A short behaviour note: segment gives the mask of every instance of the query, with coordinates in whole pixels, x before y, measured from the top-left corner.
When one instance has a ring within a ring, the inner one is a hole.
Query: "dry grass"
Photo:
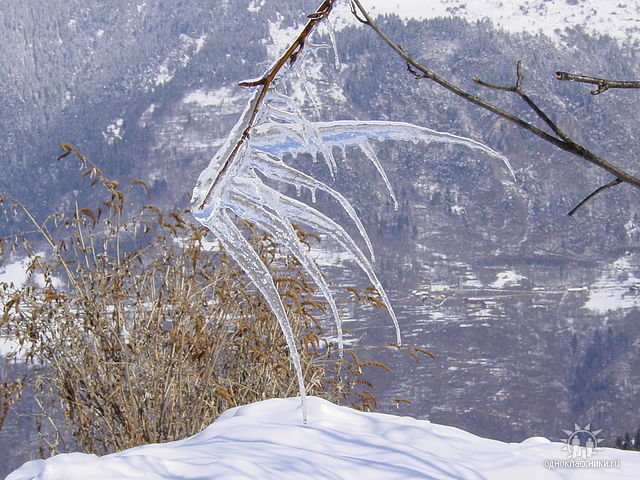
[[[19,401],[22,392],[23,384],[21,380],[16,381],[0,383],[0,430],[1,430],[7,417],[11,406],[17,401]]]
[[[297,386],[284,338],[268,306],[226,254],[207,248],[207,231],[189,221],[184,212],[164,213],[154,206],[132,209],[126,205],[124,188],[107,178],[73,147],[65,144],[65,156],[74,153],[81,161],[86,176],[104,192],[103,200],[90,208],[77,206],[69,215],[55,215],[40,224],[33,220],[37,236],[50,250],[42,257],[26,235],[5,240],[4,244],[29,254],[31,279],[26,286],[1,286],[0,293],[4,309],[0,329],[21,343],[30,361],[44,366],[33,379],[42,395],[38,401],[50,424],[46,441],[50,454],[62,449],[59,432],[69,428],[77,442],[88,452],[102,454],[146,443],[167,441],[189,436],[203,429],[227,408],[269,398],[297,395]],[[326,306],[315,298],[314,291],[295,260],[283,254],[271,238],[244,226],[249,239],[270,269],[283,298],[297,338],[309,393],[367,410],[376,406],[370,383],[363,379],[362,367],[373,363],[360,361],[354,352],[337,359],[317,319],[322,317]],[[17,392],[12,386],[0,386],[0,424]],[[30,217],[29,210],[14,201],[13,207]],[[315,238],[299,232],[304,241],[313,242]],[[145,183],[136,181],[126,188],[138,188]]]

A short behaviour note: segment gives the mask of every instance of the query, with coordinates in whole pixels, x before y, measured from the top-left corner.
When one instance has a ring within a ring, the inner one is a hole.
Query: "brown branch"
[[[600,187],[593,192],[584,199],[575,207],[568,213],[568,216],[573,216],[575,212],[579,209],[590,200],[597,195],[603,191],[614,186],[618,185],[623,182],[618,177],[616,179]]]
[[[523,79],[524,78],[521,60],[518,60],[516,68],[516,75],[517,73],[516,84],[513,86],[502,86],[483,81],[477,77],[473,77],[472,80],[476,83],[482,86],[494,89],[516,93],[559,138],[570,144],[574,143],[558,126],[524,91],[522,87]]]
[[[640,179],[612,163],[599,156],[585,147],[575,142],[562,132],[549,118],[521,89],[521,70],[515,87],[503,87],[484,82],[479,83],[488,87],[517,92],[545,123],[552,129],[554,134],[550,134],[527,121],[477,96],[471,94],[440,76],[408,54],[400,45],[395,42],[377,25],[359,0],[351,0],[352,10],[357,13],[360,20],[367,25],[393,50],[406,62],[411,72],[416,76],[429,79],[451,92],[470,102],[515,124],[560,149],[577,156],[615,176],[620,181],[617,183],[626,183],[640,189]]]
[[[640,88],[640,81],[623,81],[607,79],[564,72],[559,70],[556,74],[556,80],[577,82],[598,85],[597,89],[590,92],[593,95],[597,95],[606,91],[611,88],[630,89],[636,89]]]
[[[515,86],[502,86],[483,81],[476,77],[471,80],[482,86],[498,90],[513,92],[519,95],[527,104],[554,132],[559,137],[572,144],[573,140],[568,137],[548,116],[544,111],[535,104],[522,88],[523,79],[522,66],[522,60],[517,61],[517,77]],[[620,184],[623,181],[618,178],[609,183],[600,187],[585,198],[568,213],[568,216],[572,216],[584,205],[598,194],[607,189]]]
[[[259,86],[260,90],[254,102],[251,115],[238,139],[234,148],[224,161],[219,171],[198,208],[202,210],[211,196],[214,189],[219,183],[226,173],[243,145],[250,136],[250,132],[254,125],[261,107],[272,84],[278,73],[288,63],[293,64],[304,47],[307,38],[321,21],[328,16],[332,9],[336,0],[324,0],[314,13],[307,16],[308,20],[304,28],[283,54],[267,72],[260,79],[239,83],[243,86]]]

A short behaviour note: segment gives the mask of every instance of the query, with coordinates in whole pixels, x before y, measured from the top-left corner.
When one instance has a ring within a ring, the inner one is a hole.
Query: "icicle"
[[[332,22],[330,18],[328,18],[324,25],[326,26],[331,42],[331,46],[333,51],[334,57],[334,64],[337,71],[340,71],[342,67],[339,52],[337,46],[337,42],[335,33],[335,29]]]
[[[399,325],[396,315],[383,287],[376,275],[370,263],[359,248],[345,230],[338,224],[323,214],[305,204],[293,199],[281,197],[280,208],[277,210],[280,215],[285,215],[294,222],[309,226],[315,230],[325,234],[338,242],[366,274],[371,282],[378,291],[386,307],[395,327],[397,344],[401,345],[401,337]]]
[[[483,144],[474,140],[445,132],[438,131],[402,122],[340,120],[331,122],[307,122],[286,125],[286,135],[284,125],[272,123],[266,123],[255,128],[256,134],[251,143],[261,150],[273,152],[294,147],[298,149],[310,144],[314,150],[322,146],[323,150],[336,147],[359,145],[364,141],[375,139],[381,141],[388,140],[451,144],[464,146],[475,150],[479,150],[494,158],[501,160],[515,179],[515,175],[507,158]],[[300,140],[296,145],[292,145],[293,137],[297,139],[306,138],[307,142]],[[311,138],[306,137],[311,134]]]
[[[298,79],[298,85],[301,87],[305,94],[305,100],[310,101],[311,107],[317,114],[321,113],[320,103],[317,98],[316,93],[309,87],[313,84],[306,76],[303,71],[297,71],[295,74]]]
[[[325,162],[329,169],[332,180],[335,180],[337,173],[337,164],[334,156],[333,155],[332,150],[329,146],[328,148],[324,147],[324,143],[320,140],[320,146],[321,148],[320,152],[325,160]]]
[[[342,158],[345,163],[347,159],[346,150],[346,145],[338,145],[338,147],[340,150],[342,154]]]
[[[367,140],[358,143],[357,146],[362,150],[372,163],[375,167],[381,176],[394,203],[394,209],[397,211],[399,207],[398,202],[394,193],[393,189],[384,169],[375,152]]]
[[[226,251],[240,266],[260,292],[275,315],[284,334],[296,375],[302,404],[303,416],[303,422],[307,424],[307,412],[305,403],[306,391],[303,372],[294,334],[282,302],[269,271],[257,254],[232,221],[222,210],[214,222],[211,222],[208,226],[221,242]]]
[[[357,227],[359,232],[366,244],[373,262],[375,259],[372,244],[365,228],[355,210],[348,200],[341,194],[325,184],[281,162],[274,160],[267,155],[257,151],[256,155],[261,161],[254,164],[263,174],[273,179],[293,185],[301,185],[310,189],[318,189],[328,194],[339,203]]]
[[[237,193],[232,209],[236,214],[247,220],[252,222],[275,237],[280,239],[296,258],[317,285],[330,307],[335,323],[337,333],[339,353],[341,357],[343,352],[343,341],[342,322],[333,296],[322,274],[299,240],[295,231],[290,223],[269,212],[258,203]]]
[[[317,210],[297,200],[284,196],[264,184],[256,184],[255,189],[255,194],[250,197],[251,200],[274,209],[281,218],[286,218],[293,222],[306,225],[316,231],[324,234],[337,241],[366,274],[371,282],[378,291],[392,319],[396,332],[397,345],[401,345],[401,338],[399,326],[395,313],[387,296],[370,263],[362,251],[356,244],[348,233],[337,223]]]
[[[215,199],[215,196],[211,194],[210,190],[214,181],[219,176],[221,165],[229,156],[236,146],[248,120],[256,106],[257,100],[260,92],[256,91],[248,103],[243,113],[224,143],[215,154],[210,163],[201,173],[194,188],[191,203],[194,216],[201,221],[202,215],[198,218],[198,213],[202,213],[205,202],[210,199]],[[215,210],[215,202],[210,202],[209,210]]]
[[[291,112],[283,108],[279,108],[275,106],[270,102],[267,106],[263,108],[263,112],[268,119],[277,123],[291,123],[295,122],[298,118],[298,114],[295,112]]]

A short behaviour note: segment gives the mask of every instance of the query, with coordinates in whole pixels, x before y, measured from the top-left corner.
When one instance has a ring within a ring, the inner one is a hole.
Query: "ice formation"
[[[463,145],[499,159],[511,170],[507,159],[488,147],[474,140],[402,122],[349,120],[333,121],[310,121],[304,117],[294,95],[288,94],[286,80],[302,63],[299,59],[295,68],[284,69],[264,93],[263,87],[257,89],[234,128],[199,178],[193,193],[192,211],[196,219],[211,230],[218,238],[228,253],[243,269],[272,309],[285,336],[298,379],[303,405],[305,394],[303,376],[295,340],[284,306],[267,268],[234,223],[233,214],[260,227],[297,258],[328,303],[337,329],[338,344],[341,352],[343,342],[340,316],[330,288],[305,247],[298,239],[293,226],[297,224],[333,239],[362,270],[379,293],[394,324],[397,344],[401,344],[400,328],[390,301],[372,266],[374,258],[371,242],[356,211],[343,195],[328,185],[285,163],[285,159],[303,153],[325,161],[333,179],[339,173],[335,153],[340,151],[347,161],[346,149],[360,149],[377,170],[396,205],[393,189],[371,142],[391,140],[429,143],[433,142]],[[318,191],[338,202],[352,221],[367,247],[368,255],[363,252],[351,234],[340,224],[314,207],[288,195],[263,181],[263,177],[276,183],[294,186],[296,191],[309,190],[314,200]]]

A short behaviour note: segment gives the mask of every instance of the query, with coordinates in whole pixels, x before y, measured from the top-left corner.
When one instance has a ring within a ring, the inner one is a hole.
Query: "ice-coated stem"
[[[303,372],[295,337],[288,319],[283,303],[271,276],[266,266],[230,218],[223,210],[211,227],[225,249],[240,266],[265,299],[276,317],[285,337],[289,352],[296,374],[302,404],[303,422],[307,424],[307,412],[305,404],[306,391]]]

